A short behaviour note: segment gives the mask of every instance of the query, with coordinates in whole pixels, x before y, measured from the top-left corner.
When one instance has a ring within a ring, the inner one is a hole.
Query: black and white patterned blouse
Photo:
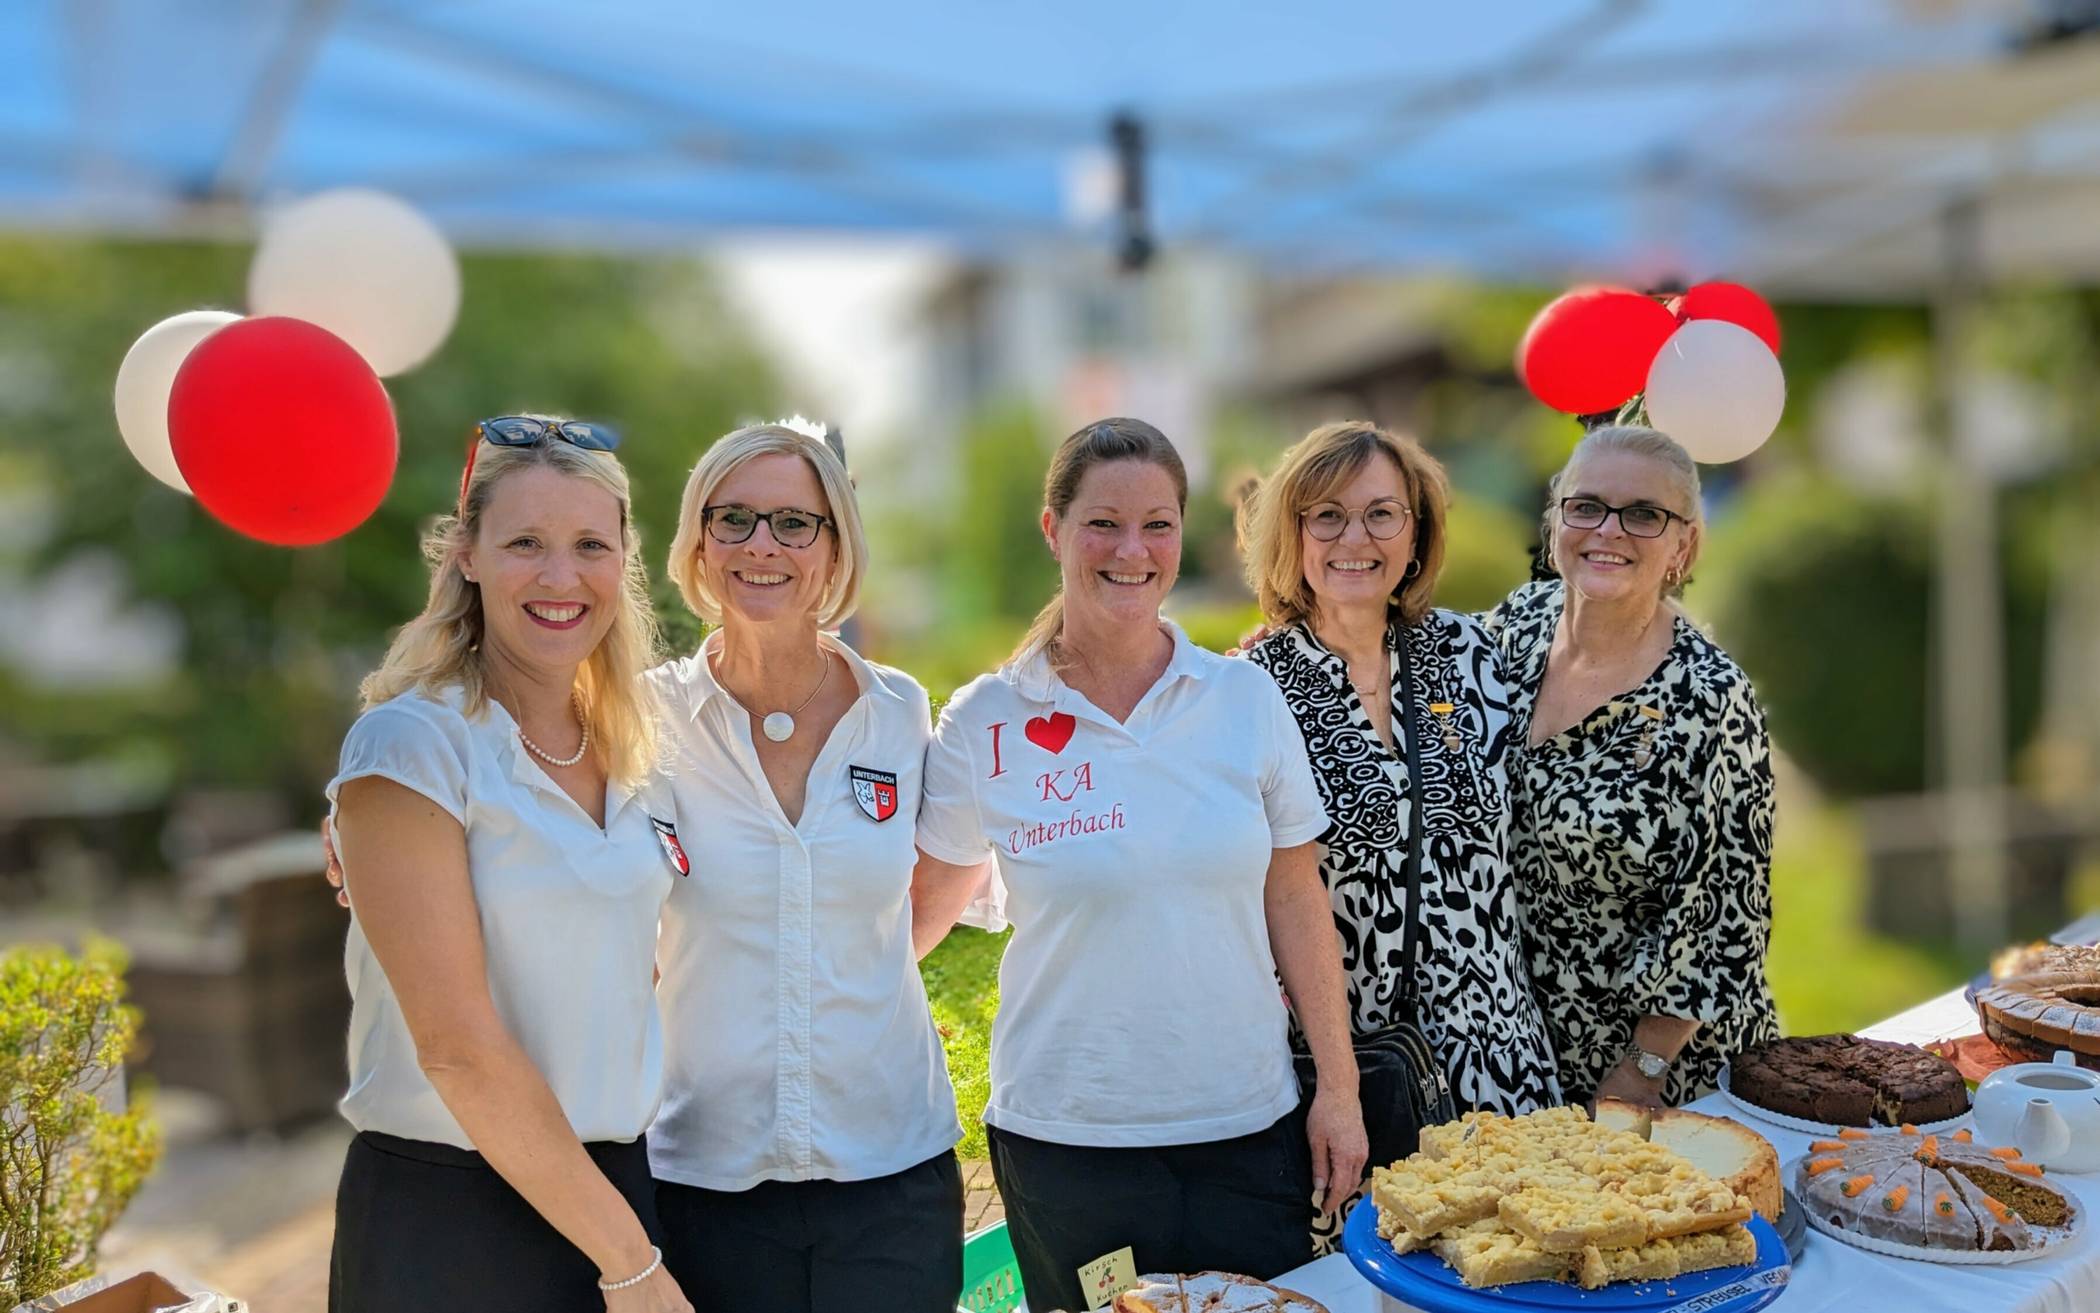
[[[1560,1102],[1551,1044],[1526,974],[1515,885],[1508,858],[1510,710],[1493,643],[1476,619],[1434,610],[1408,633],[1408,650],[1414,679],[1425,819],[1419,955],[1420,1028],[1444,1064],[1458,1105],[1516,1114]],[[1404,1019],[1401,965],[1408,909],[1404,879],[1411,825],[1396,627],[1387,633],[1395,749],[1384,746],[1347,675],[1346,663],[1300,624],[1274,632],[1247,654],[1275,678],[1299,724],[1330,823],[1322,868],[1340,933],[1353,1030],[1363,1035]]]
[[[1531,977],[1558,1051],[1560,1079],[1569,1100],[1586,1100],[1629,1049],[1637,1020],[1646,1014],[1690,1018],[1701,1023],[1668,1076],[1664,1096],[1675,1106],[1712,1090],[1721,1063],[1744,1047],[1779,1034],[1764,966],[1771,924],[1769,875],[1774,806],[1768,735],[1749,680],[1731,658],[1680,614],[1669,651],[1652,675],[1558,735],[1529,747],[1531,719],[1564,603],[1564,584],[1557,579],[1523,585],[1485,618],[1501,649],[1512,692],[1513,853],[1519,877]]]

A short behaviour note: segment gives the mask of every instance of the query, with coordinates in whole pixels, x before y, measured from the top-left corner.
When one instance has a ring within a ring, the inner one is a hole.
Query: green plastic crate
[[[1012,1313],[1025,1308],[1023,1287],[1019,1268],[1008,1234],[1007,1223],[1003,1220],[965,1238],[963,1254],[963,1290],[958,1304],[959,1313]]]

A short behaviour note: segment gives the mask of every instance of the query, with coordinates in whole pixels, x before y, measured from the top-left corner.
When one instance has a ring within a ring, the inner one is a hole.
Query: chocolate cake
[[[1969,1110],[1969,1097],[1961,1074],[1951,1063],[1914,1046],[1864,1039],[1849,1033],[1781,1039],[1747,1049],[1729,1062],[1729,1090],[1738,1099],[1774,1113],[1837,1126],[1899,1125],[1935,1122],[1960,1116]]]

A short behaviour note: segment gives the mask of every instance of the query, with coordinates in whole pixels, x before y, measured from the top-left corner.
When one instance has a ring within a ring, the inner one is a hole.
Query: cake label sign
[[[1104,1309],[1120,1292],[1138,1287],[1133,1250],[1126,1245],[1077,1268],[1082,1288],[1088,1298],[1090,1309]]]
[[[1741,1281],[1709,1291],[1692,1299],[1670,1306],[1660,1313],[1714,1313],[1737,1300],[1768,1290],[1787,1285],[1790,1279],[1791,1266],[1781,1266],[1754,1275]]]

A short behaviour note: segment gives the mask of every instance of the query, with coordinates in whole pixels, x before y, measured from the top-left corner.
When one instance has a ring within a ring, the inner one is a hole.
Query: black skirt
[[[454,1313],[462,1309],[499,1308],[509,1313],[570,1313],[604,1307],[596,1265],[556,1230],[475,1151],[363,1131],[350,1145],[338,1190],[330,1282],[330,1313]],[[601,1171],[633,1208],[654,1244],[662,1245],[644,1140],[627,1143],[601,1142],[583,1146]]]

